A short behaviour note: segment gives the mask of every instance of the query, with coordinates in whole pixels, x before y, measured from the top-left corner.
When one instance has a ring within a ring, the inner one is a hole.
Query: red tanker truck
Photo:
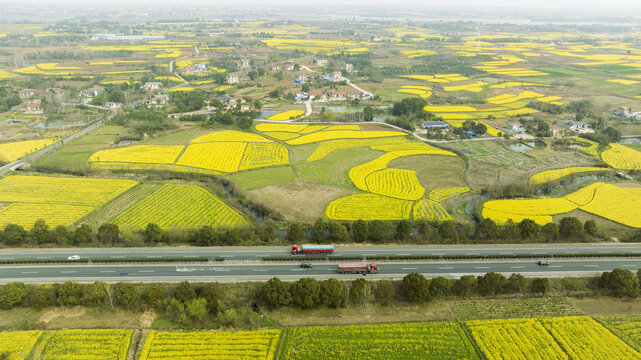
[[[363,262],[361,263],[348,263],[338,264],[338,273],[341,274],[359,274],[357,273],[364,274],[375,274],[378,272],[377,265],[374,263],[368,264]]]
[[[299,248],[296,244],[292,244],[291,254],[295,255],[296,254],[329,254],[333,253],[334,249],[333,245],[303,245]]]

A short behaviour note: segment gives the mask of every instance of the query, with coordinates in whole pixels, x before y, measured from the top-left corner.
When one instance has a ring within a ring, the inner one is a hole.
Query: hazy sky
[[[636,9],[641,8],[641,1],[637,0],[450,0],[446,1],[440,0],[328,0],[311,1],[291,0],[161,0],[111,0],[107,1],[83,0],[20,0],[20,3],[44,3],[54,5],[66,4],[70,5],[95,6],[105,5],[132,6],[166,5],[183,6],[226,6],[235,7],[245,5],[257,5],[268,6],[291,5],[298,6],[305,5],[326,6],[330,5],[377,6],[393,7],[418,6],[422,7],[437,6],[460,7],[462,11],[467,7],[508,7],[549,8],[575,8],[579,11],[586,8],[593,9],[598,8],[611,9],[615,8],[624,9]],[[0,0],[0,4],[5,3],[15,3],[15,0]]]

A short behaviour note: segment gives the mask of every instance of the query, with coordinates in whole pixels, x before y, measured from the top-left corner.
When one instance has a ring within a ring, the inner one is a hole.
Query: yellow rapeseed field
[[[88,163],[107,162],[140,163],[169,164],[173,164],[183,150],[185,146],[153,145],[135,145],[133,146],[125,147],[102,150],[95,153],[88,159]]]
[[[446,221],[454,219],[439,202],[430,199],[426,199],[418,202],[414,205],[413,210],[413,219],[416,221],[420,220],[435,221]]]
[[[181,165],[207,169],[224,172],[235,172],[237,171],[247,143],[243,142],[218,142],[216,143],[198,143],[189,145],[185,151],[178,160],[177,164]]]
[[[252,169],[262,167],[284,165],[289,164],[288,151],[284,145],[275,143],[249,143],[246,148],[242,159],[238,169],[239,171]]]
[[[203,136],[198,137],[190,141],[193,143],[218,142],[263,142],[267,143],[272,141],[260,135],[252,133],[232,130],[225,130],[211,133]]]
[[[272,132],[264,132],[264,134],[275,139],[284,141],[293,139],[301,135],[298,135],[300,134],[289,132],[278,131],[274,131]]]
[[[425,190],[418,180],[415,171],[400,169],[385,169],[372,173],[366,177],[366,185],[369,192],[406,200],[419,200],[423,195]]]
[[[567,168],[550,170],[540,172],[530,177],[529,182],[532,184],[543,184],[548,182],[557,180],[569,175],[578,173],[589,172],[594,172],[607,171],[607,168],[591,167],[571,167]]]
[[[524,219],[530,219],[542,225],[552,221],[551,215],[566,213],[577,208],[576,204],[563,198],[539,198],[535,199],[494,200],[484,202],[482,213],[484,218],[490,218],[499,224],[505,224],[510,218],[515,222],[519,222]]]
[[[4,143],[0,144],[0,162],[11,162],[16,160],[26,155],[33,153],[37,151],[53,144],[61,140],[59,139],[42,139],[40,140],[31,140],[14,142],[8,143]]]
[[[289,124],[267,123],[259,123],[256,127],[257,130],[261,132],[291,132],[296,133],[302,130],[308,126],[304,124]]]
[[[40,358],[43,360],[75,360],[79,359],[88,360],[126,360],[127,358],[133,330],[97,330],[83,329],[81,330],[65,330],[53,331],[45,333],[42,340],[43,348]]]
[[[336,220],[354,221],[359,219],[366,220],[398,220],[409,219],[413,202],[375,194],[364,193],[366,194],[359,194],[351,195],[334,200],[327,206],[326,215],[329,219]]]
[[[406,136],[407,134],[397,131],[362,131],[340,130],[335,131],[320,131],[304,135],[294,139],[286,141],[288,145],[301,145],[329,140],[342,139],[356,139],[375,138],[401,136]]]
[[[335,151],[346,149],[361,147],[367,147],[369,146],[376,150],[376,148],[374,147],[392,144],[408,144],[409,142],[405,138],[399,137],[393,137],[389,138],[367,139],[356,139],[334,140],[320,142],[312,154],[307,158],[307,162],[313,162],[321,159]],[[381,151],[387,151],[386,149]]]
[[[446,188],[436,189],[429,192],[428,197],[429,199],[440,202],[444,201],[450,198],[470,191],[470,187],[450,187]]]
[[[289,110],[271,116],[267,119],[269,120],[280,121],[284,121],[296,118],[305,114],[305,111],[299,110]]]
[[[615,169],[628,170],[641,170],[641,153],[626,146],[621,144],[611,143],[609,149],[601,153],[601,157],[604,162]]]
[[[9,359],[26,359],[28,354],[42,334],[42,331],[18,331],[14,332],[0,332],[0,348],[4,352],[9,352]]]

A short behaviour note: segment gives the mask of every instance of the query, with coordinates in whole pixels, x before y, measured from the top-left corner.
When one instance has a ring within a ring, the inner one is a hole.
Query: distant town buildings
[[[147,83],[143,84],[143,88],[147,91],[154,91],[158,90],[162,87],[162,83],[160,82],[145,82]]]
[[[240,83],[240,80],[238,75],[234,74],[229,74],[228,76],[227,83],[230,84],[236,84]]]

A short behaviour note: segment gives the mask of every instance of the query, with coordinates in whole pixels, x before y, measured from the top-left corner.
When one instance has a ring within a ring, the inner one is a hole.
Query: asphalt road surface
[[[263,257],[284,257],[291,256],[291,247],[280,246],[276,247],[167,247],[145,248],[82,248],[52,249],[8,249],[0,250],[0,260],[27,259],[64,259],[72,255],[78,255],[84,258],[144,258],[177,257],[183,258],[198,257],[207,257],[212,260],[218,257],[223,257],[227,260],[250,261],[259,260]],[[637,243],[622,244],[618,243],[603,243],[599,244],[539,244],[517,245],[472,245],[382,246],[336,246],[333,256],[391,256],[428,255],[496,255],[534,254],[538,255],[549,254],[593,254],[624,253],[641,253],[641,244]],[[292,255],[304,261],[305,255]]]
[[[121,265],[103,265],[97,264],[75,265],[16,265],[0,267],[0,283],[18,281],[38,283],[67,281],[92,282],[98,280],[111,282],[124,281],[149,282],[208,281],[230,282],[241,281],[264,281],[276,276],[287,281],[305,277],[355,279],[363,275],[338,275],[336,263],[314,263],[311,269],[301,269],[298,262],[286,263],[252,263],[169,264]],[[402,262],[378,262],[379,273],[366,275],[366,279],[381,279],[386,278],[399,279],[409,273],[416,272],[430,277],[441,276],[456,278],[466,274],[479,275],[492,271],[501,273],[508,276],[512,273],[520,273],[527,276],[547,276],[551,277],[570,276],[593,276],[618,267],[635,271],[641,268],[641,259],[579,259],[551,261],[549,266],[538,266],[536,260],[478,261],[471,260],[449,261]]]

